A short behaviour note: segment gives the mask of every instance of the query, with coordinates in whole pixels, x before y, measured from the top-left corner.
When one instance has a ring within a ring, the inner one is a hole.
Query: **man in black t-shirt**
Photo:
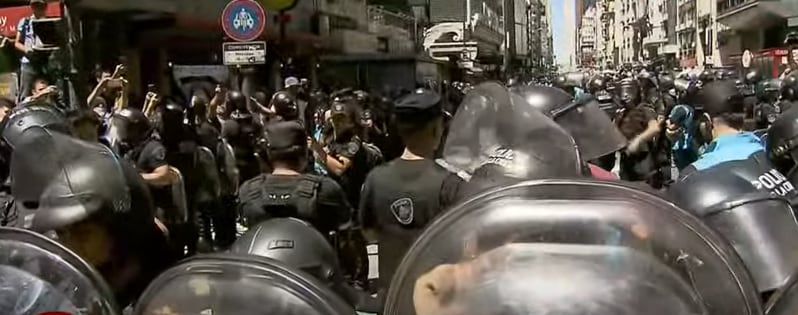
[[[420,89],[397,101],[395,112],[398,131],[405,145],[405,149],[402,156],[382,166],[376,168],[367,175],[360,201],[360,223],[371,239],[376,239],[381,249],[379,253],[379,290],[386,290],[392,277],[405,253],[420,233],[447,206],[441,203],[441,186],[450,173],[434,162],[434,153],[439,145],[444,128],[443,123],[443,110],[440,96],[431,91]]]

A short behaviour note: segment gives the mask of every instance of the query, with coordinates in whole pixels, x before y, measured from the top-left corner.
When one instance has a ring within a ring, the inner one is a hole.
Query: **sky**
[[[552,27],[554,46],[554,54],[556,59],[556,63],[564,66],[569,64],[570,57],[575,50],[575,14],[574,9],[575,5],[574,0],[548,0],[552,6],[551,10],[553,27]]]

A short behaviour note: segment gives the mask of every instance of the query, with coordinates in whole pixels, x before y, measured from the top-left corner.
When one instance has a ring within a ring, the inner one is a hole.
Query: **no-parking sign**
[[[261,36],[265,29],[266,23],[266,13],[258,2],[251,0],[232,0],[225,8],[222,13],[221,20],[223,29],[227,36],[236,41],[251,41]]]

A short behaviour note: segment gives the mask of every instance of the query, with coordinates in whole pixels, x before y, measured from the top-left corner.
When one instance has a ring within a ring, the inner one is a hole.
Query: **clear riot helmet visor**
[[[466,96],[450,124],[449,130],[443,150],[443,161],[449,169],[467,179],[485,166],[496,165],[507,177],[522,180],[527,179],[581,177],[581,157],[572,138],[567,131],[517,95],[495,82],[488,82],[478,86]]]
[[[38,234],[23,230],[7,228],[0,228],[0,314],[41,314],[49,312],[63,312],[67,314],[85,314],[114,315],[119,314],[118,309],[113,302],[113,295],[101,276],[95,270],[79,257],[62,246]]]
[[[570,180],[546,180],[518,184],[480,195],[444,214],[424,231],[408,252],[397,270],[386,298],[385,315],[548,314],[627,314],[631,315],[714,314],[758,315],[762,312],[758,293],[743,263],[728,243],[697,218],[660,197],[617,183]]]
[[[560,111],[554,113],[553,119],[561,126],[570,133],[576,142],[584,160],[593,160],[622,149],[627,145],[627,140],[612,121],[602,110],[597,100],[590,98],[578,102],[571,106],[567,106]]]
[[[194,257],[163,273],[150,284],[139,300],[133,314],[139,315],[182,314],[264,315],[281,314],[333,315],[346,314],[354,314],[353,310],[331,291],[318,282],[311,276],[283,265],[277,261],[255,256],[226,254]]]

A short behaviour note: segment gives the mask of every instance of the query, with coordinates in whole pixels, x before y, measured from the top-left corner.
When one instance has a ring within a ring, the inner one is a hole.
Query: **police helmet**
[[[334,278],[341,275],[337,255],[327,239],[316,229],[310,224],[295,218],[278,218],[263,222],[252,228],[235,242],[229,250],[233,253],[255,255],[274,259],[307,272],[323,282],[328,283],[334,282]]]
[[[134,144],[144,140],[149,137],[153,129],[149,120],[142,111],[131,107],[128,107],[113,114],[110,124],[111,128],[110,132],[112,137],[114,137],[121,142],[130,144]]]
[[[298,108],[296,102],[294,98],[291,94],[286,91],[281,91],[274,94],[270,102],[271,107],[277,115],[282,117],[285,120],[293,120],[298,119]]]
[[[675,79],[673,75],[669,73],[666,73],[659,76],[659,86],[660,90],[665,92],[670,91],[670,90],[675,88]]]
[[[18,141],[23,141],[27,131],[35,127],[61,132],[66,134],[70,134],[70,125],[68,120],[64,114],[51,106],[27,106],[14,109],[6,119],[2,122],[2,139],[5,145],[12,149]]]
[[[755,154],[746,160],[728,162],[687,176],[672,186],[669,191],[670,199],[677,205],[693,213],[721,234],[731,243],[753,277],[760,293],[765,294],[782,286],[798,267],[798,253],[794,249],[794,241],[798,236],[798,229],[790,202],[795,195],[795,190],[785,176],[773,169],[763,155]]]
[[[637,78],[641,85],[646,86],[656,86],[656,81],[655,83],[656,77],[650,72],[645,70],[640,72],[637,76]]]
[[[761,73],[757,70],[753,69],[754,70],[751,70],[745,74],[745,82],[748,84],[757,84],[763,80],[763,77]]]
[[[703,82],[706,83],[710,82],[715,80],[716,78],[715,74],[711,70],[707,69],[707,70],[702,71],[699,75],[698,79]]]
[[[588,84],[588,89],[590,93],[594,94],[598,92],[607,88],[607,81],[603,76],[599,75],[597,75],[590,79],[589,83]]]
[[[785,77],[781,85],[781,96],[783,100],[789,101],[793,101],[798,99],[798,75],[792,75],[792,74]]]
[[[234,110],[243,111],[248,111],[247,106],[247,99],[245,95],[239,91],[230,91],[227,95],[227,106],[229,107],[228,111]]]
[[[777,167],[781,171],[785,173],[789,172],[792,167],[798,162],[798,131],[798,108],[794,108],[784,112],[773,122],[768,131],[767,151],[770,159]]]

